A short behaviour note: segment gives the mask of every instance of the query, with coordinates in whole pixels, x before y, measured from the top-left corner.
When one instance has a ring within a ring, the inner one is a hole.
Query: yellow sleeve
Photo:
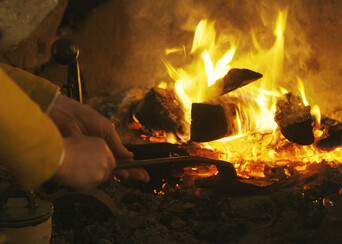
[[[0,163],[4,164],[18,181],[27,189],[31,189],[39,185],[53,176],[58,167],[63,153],[64,147],[62,137],[53,122],[41,109],[13,80],[8,74],[0,68],[0,158]],[[47,99],[42,99],[35,97],[40,101],[46,101],[42,103],[46,108]],[[31,93],[36,96],[35,92]]]
[[[52,102],[56,96],[56,95],[60,88],[47,80],[20,69],[4,64],[0,63],[0,68],[34,101],[39,105],[42,111],[46,112]]]

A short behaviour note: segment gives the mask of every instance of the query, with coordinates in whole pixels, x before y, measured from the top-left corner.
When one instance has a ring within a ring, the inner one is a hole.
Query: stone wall
[[[34,71],[38,67],[50,60],[50,49],[51,45],[56,38],[56,32],[63,16],[64,10],[69,0],[50,0],[46,1],[34,0],[29,0],[25,1],[19,0],[4,0],[0,2],[0,62],[4,62],[30,71]]]
[[[288,7],[288,17],[285,43],[285,71],[287,75],[284,81],[297,74],[303,79],[310,104],[318,104],[324,113],[337,113],[342,106],[342,88],[340,84],[342,76],[342,55],[340,51],[340,46],[342,35],[342,22],[341,18],[342,1],[331,0],[293,1],[288,0],[274,1],[259,0],[255,1],[241,0],[216,0],[212,1],[196,0],[106,0],[86,13],[86,17],[69,26],[65,25],[59,29],[59,36],[69,36],[80,46],[80,63],[82,71],[90,96],[115,93],[122,90],[134,87],[151,87],[163,80],[170,81],[162,60],[165,56],[165,49],[186,46],[188,51],[191,46],[194,28],[198,21],[203,18],[215,19],[215,25],[219,31],[225,31],[231,33],[238,41],[241,48],[248,48],[251,43],[251,28],[253,27],[256,33],[272,36],[272,32],[265,28],[271,25],[270,20],[275,20],[278,10]],[[42,67],[35,61],[35,72],[47,78],[60,85],[65,83],[66,77],[65,67],[58,65],[52,61],[47,60],[45,55],[45,63]],[[27,62],[22,61],[15,63],[28,69]],[[261,39],[266,46],[269,41]],[[32,43],[24,47],[29,50]],[[27,50],[23,55],[28,58]],[[174,64],[181,61],[174,59]],[[286,49],[290,45],[292,50]],[[35,54],[29,53],[31,58]],[[69,0],[74,3],[78,0]]]

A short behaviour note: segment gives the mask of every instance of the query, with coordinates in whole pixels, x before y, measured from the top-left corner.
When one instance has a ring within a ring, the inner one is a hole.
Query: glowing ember
[[[171,132],[159,131],[152,133],[146,130],[141,124],[134,114],[132,115],[134,123],[131,123],[129,127],[132,129],[141,131],[143,134],[140,136],[144,139],[148,140],[153,143],[158,143],[167,142],[175,144],[179,143],[176,136],[172,133]]]

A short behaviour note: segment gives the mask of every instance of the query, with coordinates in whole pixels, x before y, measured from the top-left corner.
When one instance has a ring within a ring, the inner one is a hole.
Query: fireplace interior
[[[38,197],[52,202],[54,207],[51,243],[340,243],[342,220],[342,103],[341,99],[342,59],[341,50],[342,34],[342,1],[326,0],[299,1],[195,0],[130,0],[61,0],[43,4],[35,0],[23,2],[19,1],[0,1],[0,11],[5,18],[0,18],[0,61],[29,71],[45,78],[62,87],[70,77],[67,65],[62,65],[51,56],[51,46],[58,38],[70,38],[78,47],[80,52],[78,60],[81,73],[83,101],[114,123],[125,146],[134,153],[135,162],[123,162],[117,165],[123,168],[135,166],[147,168],[152,180],[146,184],[113,177],[92,191],[77,192],[49,181],[37,190]],[[0,180],[4,185],[15,182],[3,167]],[[16,23],[18,30],[13,31],[10,23]]]

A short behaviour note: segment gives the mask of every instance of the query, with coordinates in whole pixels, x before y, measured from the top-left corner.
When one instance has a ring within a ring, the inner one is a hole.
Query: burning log
[[[198,142],[205,142],[219,139],[233,134],[236,130],[236,106],[232,103],[225,104],[224,106],[205,103],[193,103],[191,113],[191,140]],[[241,69],[233,68],[218,82],[209,89],[216,89],[219,91],[219,95],[223,95],[248,84],[262,77],[262,74],[246,69]]]
[[[292,142],[302,145],[311,145],[314,141],[313,128],[311,123],[311,119],[310,106],[305,106],[302,101],[301,97],[293,95],[292,93],[288,93],[285,95],[285,99],[279,100],[277,103],[275,119],[276,122],[280,128],[283,135],[286,139]]]
[[[133,110],[133,113],[136,118],[145,128],[155,132],[160,131],[170,132],[184,134],[187,127],[184,118],[184,110],[182,104],[178,99],[174,91],[157,88],[152,88],[138,104]],[[191,139],[194,141],[201,142],[215,140],[232,134],[235,128],[235,104],[228,104],[223,106],[204,103],[196,103],[192,105]],[[218,83],[209,89],[219,89],[221,95],[225,94],[238,88],[246,85],[262,77],[262,74],[246,69],[234,69],[229,71],[224,78],[217,82]]]
[[[162,131],[178,133],[183,134],[186,127],[186,123],[184,119],[184,111],[182,103],[178,99],[174,91],[172,90],[167,90],[159,88],[152,88],[145,96],[137,105],[133,111],[133,113],[135,116],[144,127],[152,131]]]
[[[327,129],[327,136],[324,138],[317,141],[316,144],[317,147],[324,150],[331,150],[340,146],[342,146],[342,122],[331,126]]]
[[[220,95],[223,95],[246,85],[263,77],[263,75],[257,72],[247,69],[240,69],[234,68],[229,70],[227,74],[224,76],[222,80],[218,81],[217,81],[216,85],[213,86],[213,89],[217,89],[220,91]]]
[[[208,104],[204,103],[193,103],[191,111],[191,140],[198,142],[205,142],[214,140],[222,138],[232,134],[235,129],[235,119],[236,115],[235,110],[235,104],[229,104],[225,105],[226,109],[221,105]]]

